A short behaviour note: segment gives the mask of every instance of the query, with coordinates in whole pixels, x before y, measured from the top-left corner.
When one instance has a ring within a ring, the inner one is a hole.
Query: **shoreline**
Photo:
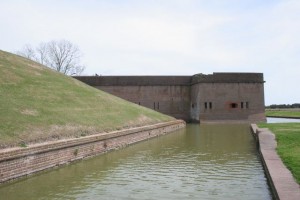
[[[70,163],[75,161],[105,153],[114,150],[142,141],[158,136],[170,133],[171,132],[185,127],[186,123],[182,120],[174,120],[172,121],[159,123],[152,125],[120,130],[107,133],[103,133],[77,138],[67,139],[36,144],[25,147],[19,147],[4,149],[0,149],[0,184],[45,170]]]
[[[272,192],[275,198],[275,199],[286,200],[296,200],[300,199],[300,187],[298,183],[294,179],[290,171],[286,167],[279,156],[276,151],[277,142],[276,141],[275,136],[269,129],[265,128],[260,128],[255,124],[251,124],[251,129],[254,136],[258,144],[258,148],[261,159],[269,182],[271,187]]]
[[[279,118],[292,119],[300,119],[300,117],[296,117],[284,116],[267,116],[265,117],[274,118]]]

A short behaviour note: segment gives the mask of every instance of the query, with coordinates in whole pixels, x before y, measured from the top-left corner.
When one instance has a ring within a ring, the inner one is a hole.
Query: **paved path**
[[[267,129],[258,129],[256,125],[252,126],[253,131],[254,129],[254,133],[258,134],[258,138],[259,142],[260,150],[264,164],[265,164],[271,182],[275,189],[277,194],[277,198],[281,200],[300,200],[300,187],[295,181],[290,171],[286,167],[278,155],[276,149],[277,143],[275,139],[275,135]]]

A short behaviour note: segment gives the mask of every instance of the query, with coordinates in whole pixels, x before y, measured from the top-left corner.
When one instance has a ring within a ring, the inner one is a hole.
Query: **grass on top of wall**
[[[260,126],[258,127],[264,128],[268,128],[276,135],[277,145],[277,151],[284,163],[287,167],[292,173],[297,182],[300,184],[300,123],[289,123],[267,124],[263,123],[258,125]]]
[[[14,146],[18,146],[26,144],[72,137],[80,137],[97,133],[111,131],[130,127],[134,127],[168,121],[175,119],[141,106],[129,102],[89,86],[77,80],[59,73],[37,63],[19,56],[9,53],[0,50],[0,148],[4,148]]]
[[[287,117],[294,118],[292,117],[300,118],[300,109],[266,109],[266,116],[269,117],[275,116],[276,117]]]

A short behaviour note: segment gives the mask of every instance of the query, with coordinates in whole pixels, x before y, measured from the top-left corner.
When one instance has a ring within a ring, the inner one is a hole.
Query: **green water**
[[[7,184],[0,185],[0,200],[10,200],[59,199],[63,200],[68,199],[135,199],[139,200],[148,199],[241,199],[265,200],[272,199],[264,172],[256,150],[255,142],[248,126],[240,125],[205,125],[189,124],[186,128],[167,135],[159,137],[130,146],[123,149],[105,154],[57,169],[42,173]]]

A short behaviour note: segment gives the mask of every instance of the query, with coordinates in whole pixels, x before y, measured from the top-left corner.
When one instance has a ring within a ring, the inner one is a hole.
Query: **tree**
[[[66,40],[55,40],[45,43],[40,43],[38,47],[34,49],[29,45],[25,45],[21,51],[17,52],[17,54],[35,61],[47,66],[57,71],[67,75],[78,75],[82,73],[85,67],[80,64],[80,59],[82,55],[78,47],[72,43]]]
[[[35,50],[34,49],[30,44],[26,44],[22,49],[23,50],[17,51],[17,54],[24,57],[32,60],[36,60]]]
[[[43,65],[47,65],[47,44],[45,43],[40,43],[38,47],[36,48],[37,58],[36,58],[38,62],[42,64]]]

